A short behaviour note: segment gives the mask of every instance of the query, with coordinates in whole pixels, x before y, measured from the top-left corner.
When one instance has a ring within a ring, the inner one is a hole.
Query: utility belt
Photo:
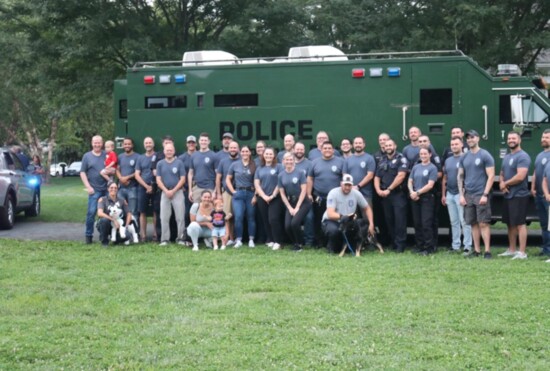
[[[313,193],[313,198],[314,202],[320,205],[325,201],[326,203],[327,195],[322,194],[314,192]]]
[[[292,206],[296,205],[299,199],[299,196],[287,196],[287,199]]]
[[[250,191],[254,192],[255,188],[253,187],[236,187],[236,190],[239,191]]]

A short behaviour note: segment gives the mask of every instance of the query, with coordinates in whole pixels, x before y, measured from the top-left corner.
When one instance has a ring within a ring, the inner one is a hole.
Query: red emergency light
[[[149,76],[144,76],[144,84],[148,85],[156,83],[155,82],[155,76],[153,75],[147,75]]]
[[[352,77],[355,78],[364,78],[365,76],[365,69],[361,68],[357,68],[352,70]]]

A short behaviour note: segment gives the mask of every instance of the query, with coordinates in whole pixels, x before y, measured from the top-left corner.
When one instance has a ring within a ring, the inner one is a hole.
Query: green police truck
[[[158,143],[165,134],[174,136],[178,152],[184,152],[186,135],[208,132],[213,140],[213,149],[219,149],[222,133],[231,132],[239,143],[253,145],[260,139],[280,149],[284,135],[292,134],[309,147],[315,146],[315,134],[321,130],[328,132],[335,144],[343,138],[358,135],[365,137],[368,151],[372,153],[378,149],[377,136],[383,132],[390,134],[401,150],[408,142],[408,128],[416,126],[429,136],[438,154],[449,144],[451,127],[456,126],[477,130],[481,136],[480,145],[492,153],[497,163],[497,176],[500,169],[500,160],[506,152],[506,134],[513,129],[522,133],[522,146],[533,158],[540,150],[540,134],[549,127],[550,101],[544,80],[539,77],[524,77],[515,65],[501,65],[493,76],[459,50],[443,51],[355,54],[347,55],[329,45],[291,48],[288,57],[242,59],[222,51],[202,51],[185,53],[182,61],[156,62],[141,62],[127,69],[126,80],[116,80],[114,92],[115,132],[118,144],[126,136],[134,137],[138,151],[145,136],[152,136]],[[499,218],[498,188],[495,183],[495,219]],[[534,207],[529,217],[535,219]]]

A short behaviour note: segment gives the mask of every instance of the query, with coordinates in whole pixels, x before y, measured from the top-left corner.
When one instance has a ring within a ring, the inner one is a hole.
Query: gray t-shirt
[[[230,167],[232,163],[240,159],[241,158],[237,157],[234,159],[229,156],[221,160],[216,169],[216,173],[221,175],[221,179],[222,185],[224,189],[227,189],[226,184],[226,177],[228,173]]]
[[[315,194],[324,197],[334,188],[339,186],[342,178],[344,162],[344,160],[340,157],[335,156],[326,161],[323,157],[313,161],[308,177],[313,178],[313,188]]]
[[[298,170],[303,172],[307,180],[307,177],[308,175],[312,165],[312,161],[306,158],[305,157],[302,161],[298,162],[295,163],[295,168]]]
[[[96,156],[92,151],[86,153],[83,157],[80,172],[86,173],[87,178],[90,185],[94,190],[99,192],[107,190],[107,181],[101,176],[100,172],[104,169],[106,156],[103,150],[100,155]]]
[[[465,192],[473,196],[481,196],[484,192],[485,186],[488,178],[486,172],[486,168],[494,167],[495,165],[493,157],[485,150],[480,148],[475,154],[470,151],[463,155],[460,162],[460,166],[464,171],[464,184]]]
[[[240,188],[246,188],[253,187],[254,172],[250,170],[250,166],[244,166],[243,162],[241,161],[236,161],[231,164],[228,171],[228,175],[231,175],[233,178],[233,182],[235,189]]]
[[[119,170],[122,176],[130,175],[135,173],[137,163],[140,155],[134,152],[132,154],[128,155],[124,153],[118,157],[119,165]],[[129,188],[136,187],[138,183],[133,177],[127,186],[121,184],[121,188]]]
[[[354,185],[358,185],[366,175],[370,172],[374,173],[376,169],[376,164],[373,156],[367,153],[360,155],[353,155],[345,160],[343,171],[345,173],[352,175],[354,181]],[[365,197],[371,198],[373,194],[373,185],[371,180],[367,185],[361,188],[360,191]]]
[[[427,185],[430,180],[436,182],[437,180],[437,175],[438,171],[435,165],[431,163],[425,164],[427,165],[422,164],[418,164],[414,165],[412,169],[410,174],[410,178],[413,182],[413,188],[416,192],[426,185]]]
[[[403,148],[402,153],[407,159],[410,167],[412,168],[415,164],[419,162],[419,156],[420,146],[413,146],[411,143]],[[434,148],[430,143],[429,147],[432,153],[432,161],[437,167],[437,163],[442,163]],[[433,160],[437,158],[436,162]]]
[[[159,176],[167,189],[171,190],[177,185],[181,177],[186,177],[185,167],[182,161],[176,158],[173,162],[168,162],[164,159],[158,162],[156,172],[157,170],[157,176]]]
[[[196,185],[200,188],[209,189],[215,189],[215,168],[216,154],[209,150],[205,152],[196,151],[191,157],[191,162],[190,169],[193,169],[193,180]]]
[[[195,220],[197,223],[210,221],[207,218],[201,214],[198,214],[200,203],[193,203],[189,211],[190,215],[195,215]]]
[[[447,191],[453,195],[457,195],[459,192],[458,187],[458,183],[457,178],[459,165],[462,157],[462,155],[456,156],[452,155],[446,159],[444,168],[443,170],[446,176],[447,184],[446,182]]]
[[[257,168],[253,179],[259,179],[261,188],[266,195],[271,195],[274,191],[278,184],[278,176],[281,171],[283,171],[281,164],[277,164],[273,167],[267,166],[261,166]]]
[[[517,174],[518,169],[523,168],[529,169],[531,160],[528,154],[525,151],[521,150],[515,153],[506,154],[503,160],[501,170],[502,170],[505,181],[510,179]],[[526,176],[522,182],[512,186],[509,186],[509,192],[503,195],[505,199],[510,199],[514,197],[526,197],[530,195],[528,184],[528,176]]]
[[[550,151],[541,151],[537,156],[535,160],[535,187],[537,196],[544,196],[542,189],[542,182],[544,175],[546,165],[550,160]]]
[[[230,155],[228,151],[221,150],[215,153],[215,168],[216,170],[223,159],[230,157]]]
[[[301,186],[306,183],[306,175],[299,169],[295,168],[292,172],[288,173],[285,169],[281,171],[278,176],[278,184],[279,188],[283,188],[287,196],[291,196],[298,197],[301,192]]]
[[[348,215],[356,212],[358,206],[362,209],[366,207],[368,204],[366,200],[362,194],[358,191],[353,189],[347,195],[343,192],[341,187],[339,186],[330,191],[327,197],[327,208],[334,208],[336,212],[342,215]],[[326,210],[323,215],[322,220],[326,220],[328,217],[328,213]]]
[[[313,161],[319,158],[323,158],[322,153],[318,148],[314,148],[310,150],[307,157],[310,161]],[[341,157],[341,153],[337,150],[335,148],[334,152],[334,156],[339,157]]]
[[[154,151],[149,157],[145,154],[140,155],[137,162],[136,166],[136,170],[139,170],[141,178],[149,185],[151,185],[153,181],[153,174],[151,168],[154,155]]]

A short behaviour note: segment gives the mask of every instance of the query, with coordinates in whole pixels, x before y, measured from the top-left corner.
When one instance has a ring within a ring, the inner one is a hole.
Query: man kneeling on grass
[[[342,231],[340,229],[340,223],[354,218],[358,206],[360,207],[363,217],[367,218],[369,222],[369,232],[374,236],[374,226],[372,209],[361,193],[353,188],[353,177],[346,173],[343,177],[339,187],[333,189],[328,193],[327,200],[327,209],[323,216],[323,231],[327,237],[328,241],[327,247],[329,252],[336,253],[340,251],[344,242]]]

